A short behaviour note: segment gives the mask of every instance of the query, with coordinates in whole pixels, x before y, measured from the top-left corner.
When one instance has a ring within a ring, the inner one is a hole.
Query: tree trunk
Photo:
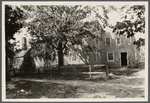
[[[58,64],[59,76],[61,72],[61,66],[65,65],[64,64],[63,52],[62,45],[62,41],[60,44],[59,42],[58,49],[59,47],[58,52]]]
[[[11,80],[10,73],[9,73],[9,63],[8,63],[8,57],[6,56],[6,71],[5,71],[6,72],[6,81],[10,81]],[[7,54],[6,54],[7,55]]]
[[[64,64],[63,51],[64,50],[60,50],[59,52],[58,50],[58,64],[59,66],[63,66]]]

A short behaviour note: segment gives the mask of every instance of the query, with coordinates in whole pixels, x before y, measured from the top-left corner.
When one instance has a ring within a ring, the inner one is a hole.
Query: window
[[[72,53],[69,53],[69,61],[71,61],[71,59]]]
[[[119,38],[116,39],[116,44],[119,45],[121,44],[121,39]]]
[[[106,46],[110,46],[110,38],[106,38]]]
[[[76,53],[73,53],[72,57],[72,61],[76,61],[77,60],[77,56]]]
[[[99,56],[99,52],[97,52],[96,54],[97,58]]]
[[[107,61],[109,62],[114,61],[114,53],[107,53]]]

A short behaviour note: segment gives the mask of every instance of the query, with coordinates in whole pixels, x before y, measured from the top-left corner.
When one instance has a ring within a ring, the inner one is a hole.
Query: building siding
[[[98,40],[98,42],[96,42],[96,39],[89,38],[87,39],[88,43],[88,44],[93,45],[95,45],[97,49],[90,57],[90,59],[92,62],[92,64],[108,64],[109,67],[119,67],[123,66],[121,64],[121,53],[126,52],[127,54],[127,66],[132,67],[137,66],[137,59],[136,55],[140,54],[137,52],[136,45],[133,45],[134,40],[135,42],[135,37],[129,38],[126,37],[126,35],[122,35],[120,36],[113,34],[112,34],[108,32],[104,32],[104,34],[102,36],[101,40]],[[107,59],[107,53],[110,53],[108,52],[114,53],[114,61],[109,62]],[[110,46],[106,46],[106,38],[110,38],[111,45]],[[122,39],[121,40],[121,44],[117,45],[116,40],[118,38]],[[83,62],[81,63],[77,61],[81,61],[79,57],[75,63],[76,64],[82,64]],[[71,61],[68,60],[68,63],[64,63],[67,65],[67,64],[71,64]],[[97,56],[97,51],[101,51],[99,52],[98,52],[99,54],[97,58],[96,54]],[[66,57],[65,59],[67,59]]]

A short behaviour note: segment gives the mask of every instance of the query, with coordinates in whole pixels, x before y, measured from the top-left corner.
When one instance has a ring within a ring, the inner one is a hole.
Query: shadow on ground
[[[102,72],[99,74],[92,74],[92,78],[89,79],[90,75],[88,74],[75,73],[71,72],[64,73],[64,72],[60,75],[57,74],[59,73],[55,74],[54,72],[44,73],[39,73],[41,74],[36,73],[24,74],[19,74],[16,76],[14,77],[25,78],[29,78],[34,79],[32,78],[41,79],[54,79],[69,80],[80,80],[93,81],[97,81],[97,80],[101,81],[105,81],[106,79],[106,75],[105,71],[104,70],[100,71],[102,70],[98,71],[95,72]],[[108,77],[107,79],[111,79],[109,80],[115,79],[119,79],[123,77],[121,76],[133,76],[131,75],[142,70],[144,69],[130,68],[116,68],[114,69],[110,68],[109,71]]]
[[[16,81],[11,83],[11,85],[15,85],[15,88],[11,88],[7,87],[6,94],[7,95],[6,98],[65,98],[78,97],[77,93],[76,95],[76,89],[79,87],[66,85],[56,83],[40,82],[26,81],[22,80],[20,81]]]
[[[132,75],[132,74],[140,71],[144,69],[135,68],[131,68],[123,67],[122,68],[110,69],[109,72],[114,74],[115,75],[121,76],[124,75],[128,76]]]
[[[21,74],[14,78],[13,77],[11,82],[7,82],[6,89],[6,98],[28,98],[26,99],[33,98],[38,98],[42,99],[51,98],[144,98],[144,90],[143,88],[145,80],[144,78],[139,78],[135,75],[133,74],[138,74],[143,70],[139,69],[126,69],[122,68],[114,71],[114,69],[110,71],[108,78],[106,80],[106,76],[105,72],[101,74],[96,75],[92,75],[92,78],[89,78],[89,75],[77,74],[62,74],[61,76],[57,75],[52,74],[54,73],[36,74]]]
[[[7,99],[24,98],[28,99],[33,98],[43,99],[50,98],[138,98],[143,98],[144,96],[144,90],[141,90],[143,89],[137,87],[133,88],[130,86],[123,85],[116,83],[112,84],[108,82],[109,83],[95,83],[87,81],[88,82],[80,81],[76,81],[69,83],[69,81],[62,81],[40,80],[41,79],[34,81],[35,80],[29,81],[31,80],[22,80],[12,81],[7,83],[6,97]],[[56,83],[57,82],[59,83]],[[77,85],[74,85],[75,84]]]

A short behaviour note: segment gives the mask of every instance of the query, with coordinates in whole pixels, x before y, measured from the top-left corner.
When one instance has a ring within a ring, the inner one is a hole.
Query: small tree
[[[100,41],[101,39],[99,38],[102,38],[102,35],[104,31],[101,26],[97,20],[89,22],[85,22],[81,33],[74,38],[74,41],[72,41],[72,46],[70,46],[72,50],[73,49],[74,50],[84,63],[88,65],[91,64],[92,55],[95,54],[97,49],[98,49],[97,47],[96,40]],[[75,45],[77,46],[74,46]]]

